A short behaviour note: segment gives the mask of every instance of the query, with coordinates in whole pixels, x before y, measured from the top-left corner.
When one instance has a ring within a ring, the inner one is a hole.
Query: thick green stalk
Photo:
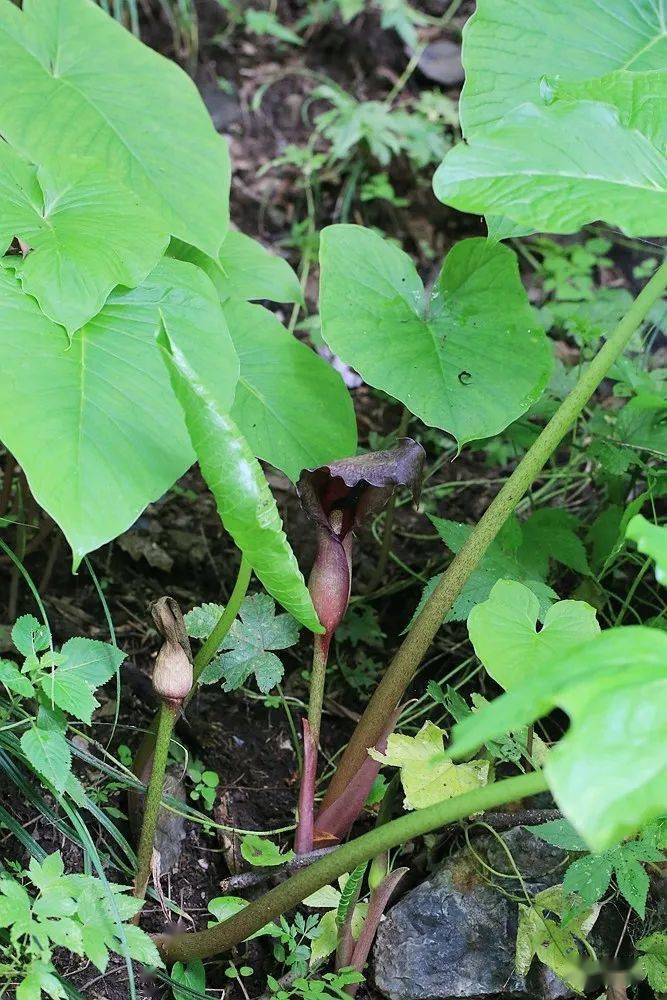
[[[203,671],[212,659],[236,617],[247,590],[252,572],[252,568],[243,554],[236,581],[228,602],[210,636],[201,647],[194,659],[193,680],[192,688],[182,704],[184,709],[194,697],[198,687],[198,681]],[[135,775],[145,783],[148,779],[148,771],[155,744],[158,722],[157,714],[144,736],[135,756],[133,768]]]
[[[389,717],[400,701],[445,617],[471,574],[480,562],[489,546],[557,447],[649,311],[667,286],[667,260],[656,271],[580,378],[575,387],[562,403],[474,528],[466,542],[452,561],[400,646],[368,704],[347,746],[325,796],[322,808],[328,807],[343,792],[366,758],[368,748],[375,746]]]
[[[406,815],[398,819],[380,826],[340,847],[279,885],[229,919],[209,929],[194,933],[179,933],[173,936],[157,935],[154,939],[166,963],[209,957],[229,950],[269,922],[295,906],[312,893],[376,855],[445,825],[511,801],[541,792],[548,787],[541,772],[532,772],[486,786]]]
[[[171,735],[180,708],[163,703],[159,711],[152,769],[145,802],[141,833],[137,855],[137,868],[134,887],[134,895],[138,898],[144,899],[150,874],[156,826],[160,810]]]

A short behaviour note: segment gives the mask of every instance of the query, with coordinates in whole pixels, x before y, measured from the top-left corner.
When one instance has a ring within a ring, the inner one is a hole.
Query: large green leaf
[[[224,526],[251,564],[257,576],[271,595],[300,622],[315,632],[322,632],[308,591],[284,532],[276,505],[261,468],[250,447],[231,418],[218,405],[170,332],[170,322],[164,317],[165,321],[158,339],[174,392],[183,410],[189,434],[198,459],[202,474],[214,497]]]
[[[132,288],[141,282],[156,265],[168,242],[168,231],[155,214],[143,206],[131,190],[100,169],[96,161],[66,159],[48,168],[35,168],[24,160],[5,142],[0,142],[0,251],[4,251],[16,235],[31,248],[26,257],[14,256],[11,262],[26,292],[34,296],[47,316],[72,332],[80,328],[102,308],[110,291],[119,283]]]
[[[478,0],[475,13],[465,26],[462,56],[466,75],[460,106],[461,124],[467,138],[481,127],[496,122],[514,108],[525,102],[540,103],[540,82],[544,76],[558,77],[563,81],[579,81],[621,70],[641,71],[664,69],[667,58],[667,41],[664,0],[584,0],[577,0],[575,9],[569,0]]]
[[[235,230],[228,230],[217,258],[212,258],[196,248],[178,240],[174,240],[169,252],[179,258],[196,264],[206,272],[216,286],[223,302],[232,297],[250,301],[264,299],[279,302],[301,302],[303,297],[297,276],[285,259],[272,253],[261,244],[244,234]]]
[[[218,136],[192,81],[177,66],[146,47],[90,0],[25,0],[22,11],[9,0],[0,0],[0,132],[22,155],[45,169],[56,170],[61,161],[82,156],[95,159],[102,174],[111,171],[118,174],[144,206],[154,210],[173,234],[215,256],[223,240],[228,220],[229,159],[225,142]]]
[[[667,812],[667,633],[641,625],[608,630],[580,645],[566,649],[541,664],[540,671],[455,726],[450,756],[467,756],[483,743],[538,719],[558,706],[567,712],[572,722],[569,730],[547,757],[544,769],[550,787],[561,810],[594,851],[605,850]]]
[[[552,363],[550,348],[536,320],[520,280],[515,255],[505,247],[480,239],[463,240],[449,252],[429,302],[411,259],[405,253],[370,230],[348,224],[328,227],[321,234],[321,277],[320,304],[324,338],[332,350],[359,371],[366,381],[398,398],[425,423],[445,429],[461,444],[496,434],[529,408],[547,385]]]
[[[463,211],[486,214],[495,233],[497,218],[504,220],[496,236],[540,230],[567,234],[598,218],[633,235],[663,235],[667,230],[667,163],[664,146],[665,132],[664,98],[667,86],[664,0],[611,0],[603,5],[594,0],[581,0],[574,18],[567,0],[482,0],[465,28],[463,54],[466,77],[460,109],[466,144],[460,144],[447,154],[433,181],[439,199]]]
[[[354,454],[356,447],[356,421],[351,398],[339,374],[326,362],[288,332],[274,315],[263,307],[231,298],[224,306],[224,312],[239,359],[241,370],[232,412],[232,416],[257,456],[284,471],[295,482],[303,468],[318,467],[332,460]]]
[[[622,126],[617,110],[599,103],[582,101],[573,103],[558,102],[550,106],[523,105],[495,125],[478,132],[469,144],[460,144],[449,152],[434,176],[434,191],[440,200],[460,210],[477,214],[506,215],[517,223],[537,230],[558,233],[574,232],[590,221],[602,220],[633,235],[667,235],[667,160],[641,132]]]
[[[500,580],[494,585],[488,599],[473,608],[468,619],[468,631],[477,655],[489,674],[504,688],[513,687],[541,669],[543,662],[558,653],[599,633],[595,609],[585,602],[569,600],[557,602],[547,610],[541,631],[536,630],[541,605],[534,593],[521,583],[511,580]]]
[[[45,317],[31,298],[25,295],[11,269],[0,269],[0,352],[3,358],[3,377],[0,381],[0,437],[24,468],[34,496],[60,525],[73,548],[75,566],[85,554],[126,530],[148,503],[160,497],[191,464],[194,456],[183,418],[155,344],[160,310],[169,317],[174,335],[222,408],[231,408],[238,374],[238,363],[215,290],[201,270],[180,261],[164,260],[137,289],[115,291],[100,314],[73,336],[70,347],[64,331]]]
[[[651,140],[656,147],[664,152],[667,145],[667,115],[664,110],[667,105],[667,72],[663,69],[642,73],[630,72],[626,70],[619,70],[604,76],[577,82],[567,82],[560,77],[552,83],[552,96],[556,99],[596,101],[612,105],[617,109],[623,125],[641,132]]]

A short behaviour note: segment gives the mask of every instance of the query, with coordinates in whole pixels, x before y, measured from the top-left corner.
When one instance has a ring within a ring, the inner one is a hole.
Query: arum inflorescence
[[[308,584],[315,609],[325,632],[314,639],[308,720],[304,720],[304,760],[296,848],[301,853],[313,850],[313,806],[317,758],[326,668],[331,641],[346,612],[351,591],[353,542],[354,534],[367,518],[383,508],[399,485],[410,487],[415,504],[419,498],[425,453],[421,445],[406,437],[391,449],[347,458],[301,473],[297,488],[303,508],[317,527],[317,553]],[[362,807],[365,795],[355,811]],[[337,839],[340,834],[338,830],[332,835]]]

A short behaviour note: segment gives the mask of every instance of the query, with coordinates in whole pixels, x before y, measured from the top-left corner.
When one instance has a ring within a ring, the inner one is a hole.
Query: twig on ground
[[[334,850],[334,846],[330,847],[320,848],[302,855],[298,855],[283,865],[246,871],[229,877],[220,881],[220,887],[224,893],[248,888],[261,884],[274,878],[280,879],[304,868],[310,864]]]

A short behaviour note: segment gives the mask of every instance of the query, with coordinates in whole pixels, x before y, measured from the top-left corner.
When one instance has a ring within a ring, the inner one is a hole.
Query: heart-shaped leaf
[[[594,852],[608,849],[626,837],[637,833],[645,824],[667,812],[667,633],[641,625],[610,629],[541,663],[541,669],[505,694],[456,725],[448,756],[465,758],[483,743],[535,721],[558,706],[567,712],[572,722],[569,730],[547,757],[543,770],[560,809]]]
[[[174,391],[183,411],[188,431],[199,462],[201,472],[214,497],[224,526],[251,564],[257,576],[271,595],[300,622],[314,632],[322,632],[308,591],[284,532],[277,508],[261,468],[250,447],[231,418],[218,405],[176,341],[171,336],[167,318],[163,317],[164,322],[158,340]]]
[[[477,655],[489,674],[504,688],[512,688],[540,670],[543,662],[573,646],[599,633],[595,609],[585,602],[569,600],[556,602],[547,610],[541,631],[535,631],[540,611],[540,603],[532,591],[521,583],[511,580],[500,580],[494,586],[487,600],[473,607],[468,619],[468,631]]]
[[[9,0],[0,0],[0,133],[22,156],[44,168],[55,172],[63,160],[84,156],[96,159],[102,176],[110,169],[133,191],[137,200],[164,221],[169,232],[215,256],[227,230],[230,165],[225,141],[217,134],[192,80],[175,64],[140,43],[130,32],[88,0],[26,0],[22,11]]]
[[[545,388],[551,369],[551,351],[529,304],[512,251],[482,239],[462,240],[448,255],[428,303],[421,281],[409,256],[373,232],[357,226],[339,225],[326,228],[321,235],[321,282],[320,295],[323,335],[331,349],[354,368],[371,384],[397,397],[427,424],[443,428],[455,437],[459,444],[496,434],[528,409]]]

